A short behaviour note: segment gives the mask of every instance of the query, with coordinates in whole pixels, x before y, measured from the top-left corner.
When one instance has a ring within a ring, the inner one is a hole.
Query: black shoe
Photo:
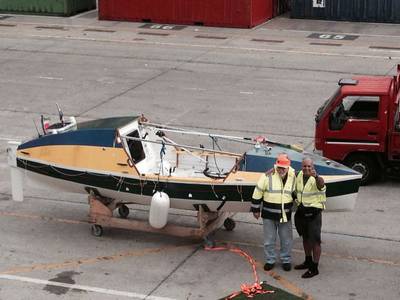
[[[286,271],[290,271],[291,269],[291,263],[283,263],[282,266],[283,270]]]
[[[309,270],[305,272],[302,276],[302,278],[311,278],[319,274],[319,273],[318,269],[309,269]]]
[[[294,269],[296,270],[300,270],[309,269],[310,265],[306,262],[302,262],[304,263],[295,266]]]
[[[269,271],[273,269],[275,264],[266,263],[264,266],[264,270],[267,271]]]

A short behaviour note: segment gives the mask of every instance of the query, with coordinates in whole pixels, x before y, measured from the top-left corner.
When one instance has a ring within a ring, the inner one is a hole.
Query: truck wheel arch
[[[361,173],[363,176],[361,180],[361,185],[367,185],[376,180],[378,175],[381,168],[377,154],[365,152],[366,153],[360,152],[362,153],[351,153],[345,158],[344,163],[347,166]]]

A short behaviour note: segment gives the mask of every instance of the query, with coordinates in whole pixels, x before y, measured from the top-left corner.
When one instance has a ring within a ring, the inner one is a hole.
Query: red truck
[[[362,184],[367,184],[385,174],[400,175],[400,121],[399,112],[400,90],[400,65],[397,65],[397,76],[360,76],[349,79],[341,79],[337,90],[318,110],[316,115],[315,150],[330,159],[341,162],[362,174]]]

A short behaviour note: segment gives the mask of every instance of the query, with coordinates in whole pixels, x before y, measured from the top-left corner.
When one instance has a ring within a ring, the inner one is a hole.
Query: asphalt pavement
[[[0,163],[0,299],[218,299],[240,289],[240,284],[254,282],[252,268],[244,258],[227,251],[205,251],[200,241],[119,229],[107,229],[102,237],[92,237],[87,220],[88,208],[86,196],[38,189],[25,189],[25,201],[21,203],[12,201],[6,150],[8,140],[25,140],[35,135],[41,114],[57,119],[56,102],[62,107],[64,114],[76,116],[79,121],[112,116],[144,114],[151,121],[198,130],[245,136],[263,135],[280,142],[301,144],[308,150],[313,150],[314,115],[319,106],[337,89],[337,80],[355,75],[379,75],[394,74],[400,61],[400,25],[303,20],[296,20],[281,16],[252,29],[237,29],[188,26],[179,29],[172,26],[153,26],[142,23],[98,21],[96,10],[69,18],[11,15],[0,20],[0,151]],[[214,235],[217,245],[237,246],[255,258],[259,279],[306,299],[400,299],[400,229],[399,180],[388,180],[361,188],[355,211],[323,214],[322,253],[319,276],[302,280],[300,271],[285,272],[278,266],[270,272],[263,271],[262,224],[249,214],[235,215],[236,227],[232,233],[220,228]],[[195,223],[194,214],[183,211],[174,211],[169,218],[182,223]],[[304,259],[301,240],[296,234],[292,261],[299,264]],[[130,212],[133,217],[147,216],[146,208],[136,207]]]

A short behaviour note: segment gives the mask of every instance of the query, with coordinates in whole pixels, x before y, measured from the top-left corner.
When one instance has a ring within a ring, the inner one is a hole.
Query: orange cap
[[[275,166],[276,165],[277,167],[288,168],[289,168],[291,163],[287,155],[288,154],[279,154],[277,158]]]

